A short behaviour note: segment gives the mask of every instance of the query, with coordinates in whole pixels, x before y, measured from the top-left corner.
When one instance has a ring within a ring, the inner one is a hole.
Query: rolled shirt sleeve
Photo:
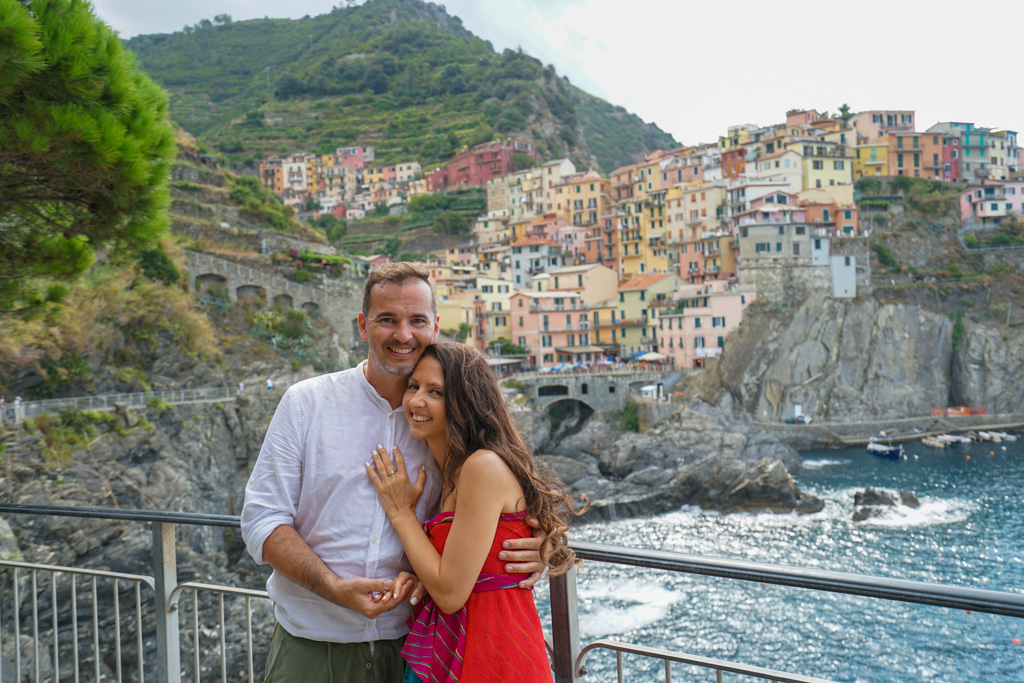
[[[241,531],[247,550],[257,564],[266,564],[263,554],[263,544],[273,531],[280,525],[294,526],[302,482],[302,456],[304,449],[304,433],[300,406],[292,387],[284,395],[271,421],[258,458],[245,489],[245,501],[241,516]]]

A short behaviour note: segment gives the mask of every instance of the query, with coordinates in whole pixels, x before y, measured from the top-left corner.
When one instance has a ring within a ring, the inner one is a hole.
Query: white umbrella
[[[645,361],[659,361],[666,360],[668,356],[655,352],[648,352],[638,357],[638,360]]]

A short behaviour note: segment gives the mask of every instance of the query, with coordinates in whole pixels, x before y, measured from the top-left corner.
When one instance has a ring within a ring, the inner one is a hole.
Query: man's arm
[[[263,557],[275,570],[296,583],[330,601],[358,612],[368,618],[372,619],[391,609],[405,599],[411,585],[409,581],[401,581],[396,591],[392,591],[396,582],[390,579],[342,578],[329,569],[325,564],[291,526],[282,525],[273,530],[263,545]]]

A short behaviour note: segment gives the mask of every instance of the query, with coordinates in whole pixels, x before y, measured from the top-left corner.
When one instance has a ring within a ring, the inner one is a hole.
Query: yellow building
[[[727,136],[719,136],[719,147],[722,151],[726,151],[747,145],[751,138],[751,130],[758,127],[751,124],[741,124],[739,125],[729,126]]]
[[[619,287],[618,317],[615,322],[618,330],[617,341],[621,347],[621,355],[626,356],[631,354],[657,350],[657,342],[653,309],[671,302],[674,292],[682,282],[679,276],[663,273],[645,273],[632,278]]]
[[[853,178],[859,178],[886,175],[888,166],[888,143],[886,139],[875,142],[871,142],[855,146],[853,162]]]
[[[669,263],[666,233],[666,190],[658,190],[649,193],[645,198],[641,220],[641,247],[644,257],[640,264],[640,273],[667,272]]]
[[[852,183],[853,173],[853,156],[848,153],[846,147],[835,142],[803,140],[790,143],[788,148],[800,153],[803,182],[802,189],[816,189]]]

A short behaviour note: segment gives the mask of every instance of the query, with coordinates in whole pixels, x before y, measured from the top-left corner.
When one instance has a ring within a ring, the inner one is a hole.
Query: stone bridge
[[[658,372],[654,371],[632,372],[621,370],[576,372],[572,373],[524,373],[515,375],[513,379],[522,384],[525,392],[539,411],[545,411],[558,402],[580,402],[594,412],[606,415],[624,408],[631,393],[639,395],[641,386],[655,385],[671,376],[671,371]]]
[[[304,310],[307,314],[323,316],[340,336],[335,345],[338,350],[347,352],[358,340],[356,322],[361,305],[363,279],[342,278],[313,285],[296,283],[273,273],[200,252],[184,250],[188,260],[188,268],[192,284],[197,291],[216,285],[225,287],[230,301],[263,300],[267,309],[277,306]]]

